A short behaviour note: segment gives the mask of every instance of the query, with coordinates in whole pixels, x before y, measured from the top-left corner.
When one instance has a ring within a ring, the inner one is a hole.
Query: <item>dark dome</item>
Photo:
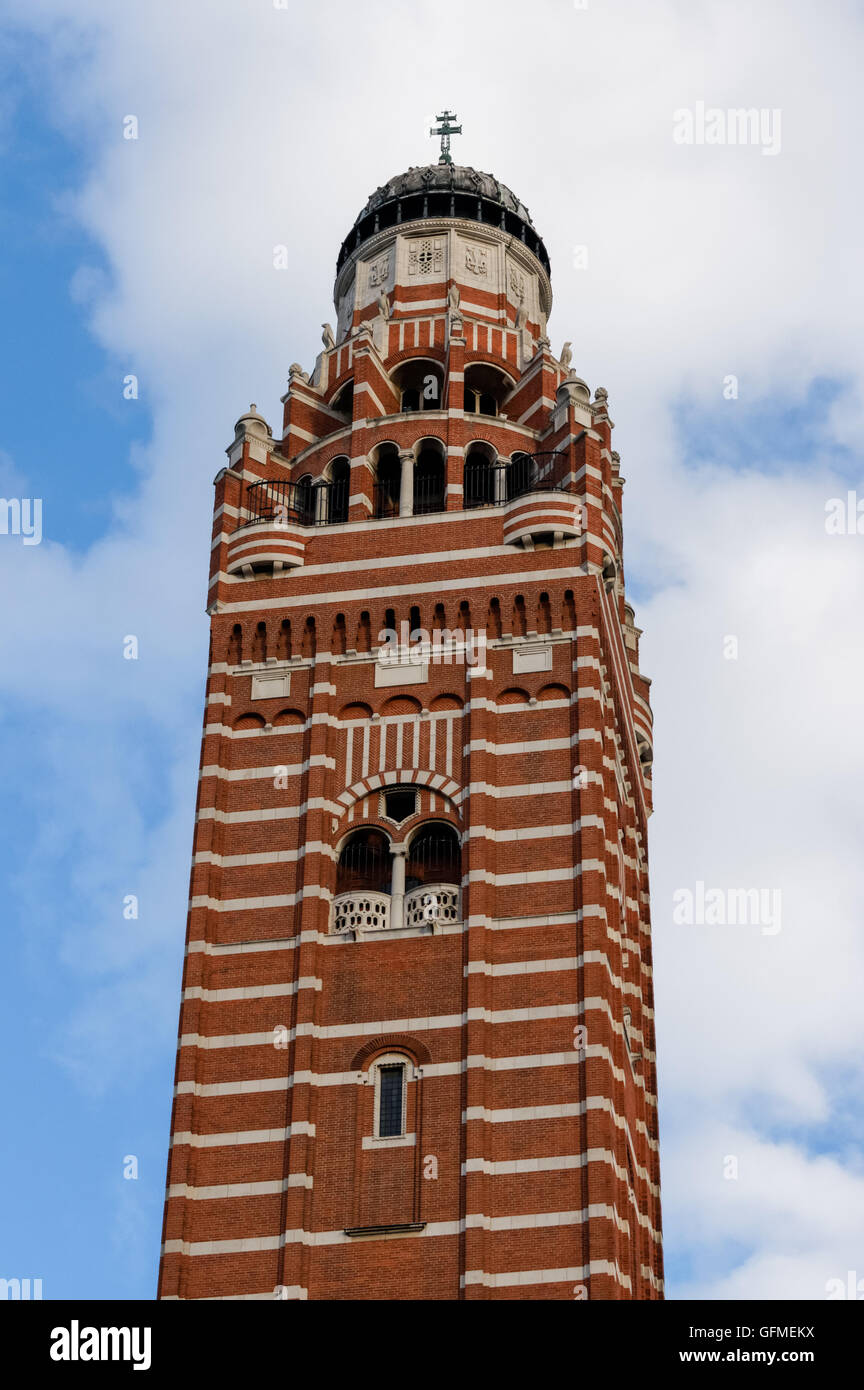
[[[512,191],[492,175],[468,167],[438,162],[430,165],[413,167],[389,180],[372,194],[357,218],[339,253],[337,274],[350,254],[366,240],[378,232],[396,224],[426,218],[451,217],[476,221],[501,228],[522,240],[537,257],[548,274],[549,262],[545,248],[535,229],[528,209]]]

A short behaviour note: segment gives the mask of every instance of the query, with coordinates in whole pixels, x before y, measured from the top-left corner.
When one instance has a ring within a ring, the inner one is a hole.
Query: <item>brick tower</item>
[[[451,163],[446,147],[438,164],[408,170],[374,192],[341,248],[335,286],[336,332],[327,324],[312,374],[292,365],[279,441],[254,406],[240,420],[216,485],[209,605],[212,629],[159,1292],[161,1299],[658,1299],[663,1291],[646,832],[650,804],[651,712],[622,571],[622,488],[606,390],[590,391],[545,334],[551,303],[548,255],[524,204],[494,177]]]

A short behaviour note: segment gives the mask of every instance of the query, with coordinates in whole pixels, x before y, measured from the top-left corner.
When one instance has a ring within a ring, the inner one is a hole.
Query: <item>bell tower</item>
[[[622,480],[606,390],[591,391],[546,336],[552,300],[548,254],[525,205],[495,177],[451,162],[452,113],[444,112],[440,161],[393,177],[370,197],[338,253],[334,326],[326,322],[313,370],[291,366],[279,439],[254,405],[240,419],[216,481],[209,605],[211,637],[159,1290],[161,1299],[661,1299],[663,1287],[646,825],[651,805],[651,708],[622,570]]]

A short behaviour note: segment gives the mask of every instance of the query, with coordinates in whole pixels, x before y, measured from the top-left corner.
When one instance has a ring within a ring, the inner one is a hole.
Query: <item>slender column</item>
[[[400,484],[400,503],[399,512],[400,516],[412,516],[414,509],[414,455],[412,450],[400,450],[401,473]]]
[[[497,465],[494,469],[494,487],[495,491],[494,500],[497,505],[506,502],[507,498],[507,469],[510,463],[510,459],[506,456],[499,456],[497,460]]]
[[[392,845],[392,869],[390,923],[390,928],[399,929],[404,926],[404,909],[406,866],[406,846]]]

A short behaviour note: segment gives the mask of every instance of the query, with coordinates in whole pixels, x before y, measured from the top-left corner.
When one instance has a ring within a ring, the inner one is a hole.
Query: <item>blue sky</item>
[[[864,1270],[864,1164],[861,1151],[862,982],[860,748],[862,536],[826,537],[825,500],[862,485],[864,288],[847,229],[860,224],[854,91],[864,43],[861,8],[839,0],[829,27],[808,4],[706,0],[598,1],[585,12],[542,0],[531,11],[544,42],[512,48],[527,16],[509,0],[474,5],[486,43],[481,61],[454,0],[417,6],[428,40],[419,54],[409,32],[392,33],[392,4],[342,5],[335,48],[330,14],[305,15],[302,28],[262,0],[117,7],[92,0],[11,0],[0,24],[1,288],[6,326],[0,376],[0,494],[44,498],[43,544],[0,535],[0,755],[3,769],[5,1141],[0,1159],[0,1275],[43,1278],[45,1297],[151,1297],[155,1291],[207,641],[205,594],[213,480],[238,417],[253,399],[276,428],[290,362],[311,367],[330,304],[337,247],[369,192],[398,170],[431,157],[427,117],[447,102],[465,126],[455,157],[495,173],[525,198],[553,258],[553,347],[570,338],[579,375],[608,388],[625,479],[625,561],[655,707],[655,806],[651,842],[667,1269],[672,1297],[823,1297],[826,1279]],[[698,881],[782,888],[784,929],[776,936],[675,926],[671,894]],[[698,101],[783,108],[783,151],[678,148],[670,138],[672,111]],[[524,88],[542,96],[537,119],[506,95],[516,50]],[[140,140],[123,142],[122,118],[139,115]],[[291,271],[273,271],[274,245],[288,246]],[[122,660],[123,637],[139,637],[139,661]],[[122,399],[126,373],[139,375],[139,399]],[[127,893],[141,899],[136,922],[121,915]],[[738,661],[721,656],[727,634],[740,640]],[[573,268],[574,246],[588,245],[588,270]],[[138,1180],[122,1179],[126,1154],[138,1157]],[[723,399],[727,373],[740,379],[738,399]],[[739,1179],[721,1178],[727,1155],[739,1159]],[[365,121],[345,117],[344,92]]]
[[[93,906],[77,877],[79,839],[76,801],[58,807],[52,766],[72,728],[59,726],[36,694],[2,701],[0,733],[6,793],[2,814],[6,911],[3,983],[6,1133],[0,1178],[5,1195],[1,1242],[3,1268],[22,1277],[42,1277],[45,1297],[153,1297],[174,1067],[174,1035],[169,1026],[148,1042],[146,1064],[132,1069],[133,1084],[100,1089],[77,1084],[64,1063],[64,1026],[71,1005],[102,973],[74,950],[74,933]],[[82,180],[86,152],[47,124],[41,95],[19,82],[4,119],[1,214],[4,254],[0,276],[7,332],[0,376],[4,495],[45,496],[45,534],[74,553],[83,551],[111,525],[114,498],[133,493],[138,483],[131,452],[153,429],[147,403],[123,401],[118,367],[95,340],[70,289],[80,265],[105,266],[101,249],[64,210],[64,195]],[[160,739],[130,718],[117,737],[129,765],[126,789],[114,811],[129,828],[131,854],[137,823],[155,824],[165,810],[165,788],[159,775]],[[108,853],[100,893],[114,902],[117,934],[138,928],[122,919],[122,896],[133,888]],[[27,606],[27,566],[38,562],[37,552],[20,547],[16,575],[7,572],[5,602]],[[182,956],[183,894],[178,895],[174,949],[166,976],[176,1000]],[[193,696],[176,716],[186,729],[192,763],[201,709]],[[123,1157],[138,1155],[138,1182],[123,1180]],[[74,733],[87,745],[88,722],[76,723]],[[7,51],[2,84],[6,90],[11,77]],[[189,788],[189,842],[195,792]],[[23,43],[17,57],[26,60],[32,44]],[[135,1057],[136,1038],[129,1036],[129,1055]],[[96,721],[111,714],[94,708]],[[41,638],[50,647],[50,626]]]

